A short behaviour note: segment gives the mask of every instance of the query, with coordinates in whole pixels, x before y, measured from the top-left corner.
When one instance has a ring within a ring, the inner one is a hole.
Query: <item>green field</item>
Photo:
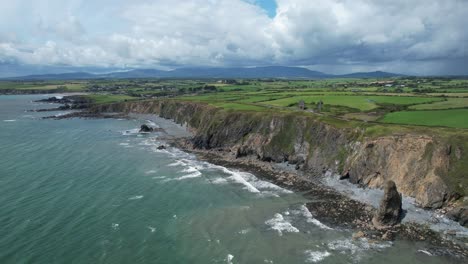
[[[312,115],[331,124],[342,126],[354,126],[358,124],[370,125],[391,123],[466,128],[465,111],[439,111],[444,110],[468,109],[468,79],[454,78],[403,77],[375,79],[346,78],[307,80],[262,79],[238,79],[234,80],[198,79],[108,79],[53,81],[0,81],[0,94],[85,92],[87,97],[97,104],[111,103],[129,100],[172,99],[183,101],[199,102],[232,111],[264,111],[305,115]],[[299,104],[303,99],[305,109],[300,109]],[[323,102],[322,108],[317,107],[319,100]]]
[[[307,104],[316,103],[321,100],[326,105],[335,105],[358,109],[362,111],[367,111],[378,107],[379,104],[411,105],[437,101],[441,101],[443,99],[435,98],[414,97],[392,96],[354,96],[344,95],[340,96],[330,95],[315,96],[299,96],[264,102],[262,104],[285,107],[295,105],[302,99]]]
[[[441,126],[457,128],[468,128],[468,109],[454,109],[452,110],[444,110],[422,111],[406,111],[390,113],[386,115],[381,121],[386,123],[403,124],[409,124],[429,126]]]
[[[416,110],[431,110],[431,109],[435,110],[444,109],[463,108],[467,108],[468,106],[468,98],[449,98],[445,101],[441,101],[428,104],[423,104],[411,106],[410,105],[409,109]]]
[[[139,99],[137,98],[125,95],[112,95],[98,94],[94,94],[92,95],[85,95],[84,97],[89,99],[92,100],[93,103],[99,104],[112,103],[124,101],[133,100]]]

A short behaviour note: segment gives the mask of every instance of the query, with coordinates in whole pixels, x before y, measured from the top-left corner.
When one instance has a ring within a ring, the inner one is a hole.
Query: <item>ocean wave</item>
[[[176,162],[168,164],[167,166],[171,167],[185,165],[185,163],[180,160],[177,160]]]
[[[14,122],[18,121],[14,119],[11,119],[7,120],[3,120],[3,122]]]
[[[126,130],[121,132],[122,135],[126,136],[139,134],[139,130],[141,129],[136,128],[134,129]]]
[[[143,198],[145,196],[141,195],[135,195],[137,196],[133,196],[129,198],[127,199],[129,200],[138,200]]]
[[[146,124],[152,127],[160,128],[159,127],[159,125],[158,125],[154,122],[150,120],[146,120]]]
[[[333,229],[322,223],[318,220],[314,218],[312,214],[305,205],[301,205],[299,209],[299,213],[306,218],[306,221],[315,225],[322,229],[329,230],[333,230]]]
[[[201,172],[197,171],[195,172],[194,172],[190,174],[185,175],[177,178],[174,179],[176,180],[182,180],[196,178],[200,177],[202,174]]]
[[[370,250],[381,250],[392,246],[394,244],[391,242],[369,242],[369,240],[365,238],[361,238],[357,240],[346,239],[342,240],[337,240],[327,243],[327,246],[330,250],[338,252],[341,254],[351,254],[356,261],[358,261],[365,255],[364,252]]]
[[[220,177],[218,178],[212,179],[211,182],[213,184],[226,184],[229,182],[224,178]]]
[[[234,258],[234,256],[230,254],[228,254],[226,258],[226,262],[229,264],[230,264],[234,263],[232,261]]]
[[[284,219],[283,215],[279,214],[281,213],[276,213],[273,218],[266,221],[264,223],[270,227],[270,229],[277,231],[280,236],[282,236],[283,232],[291,232],[295,233],[299,232],[299,229],[295,227],[289,222]]]
[[[331,253],[327,251],[317,251],[307,250],[305,251],[306,257],[306,262],[312,262],[314,263],[319,262],[326,258],[326,257],[331,256]]]

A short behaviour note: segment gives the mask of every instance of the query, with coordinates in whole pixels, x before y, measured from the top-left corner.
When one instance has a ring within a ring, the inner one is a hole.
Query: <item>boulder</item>
[[[153,130],[153,128],[145,124],[143,124],[142,126],[141,124],[140,131],[139,130],[140,134],[142,132],[152,132]]]
[[[468,207],[458,207],[448,212],[447,215],[449,218],[460,223],[460,225],[465,226],[463,227],[468,227]]]
[[[167,148],[163,145],[161,145],[156,148],[159,150],[163,150]]]
[[[384,188],[384,195],[380,203],[380,207],[376,212],[372,220],[375,227],[380,228],[390,227],[396,225],[401,221],[402,213],[402,198],[400,193],[398,193],[397,188],[395,182],[391,181],[386,181]]]

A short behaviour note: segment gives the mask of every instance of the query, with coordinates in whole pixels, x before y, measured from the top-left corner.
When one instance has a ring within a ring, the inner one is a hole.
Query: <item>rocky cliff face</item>
[[[130,102],[97,107],[94,111],[149,113],[158,114],[162,117],[172,119],[177,123],[187,125],[194,133],[192,140],[193,147],[197,148],[223,150],[232,153],[238,157],[253,156],[265,162],[287,162],[295,165],[296,169],[304,171],[308,177],[321,176],[326,171],[348,175],[351,182],[375,188],[381,188],[388,179],[394,181],[403,195],[414,197],[423,207],[439,208],[458,192],[466,190],[467,186],[456,186],[447,179],[453,173],[450,168],[466,161],[464,150],[459,147],[454,151],[452,146],[429,136],[404,135],[367,138],[363,129],[342,128],[325,123],[310,115],[272,113],[274,112],[245,112],[224,110],[197,103],[164,100],[155,101]]]

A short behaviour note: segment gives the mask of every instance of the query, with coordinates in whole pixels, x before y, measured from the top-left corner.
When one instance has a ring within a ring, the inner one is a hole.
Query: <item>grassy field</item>
[[[12,94],[19,93],[43,93],[86,92],[95,103],[109,103],[130,100],[161,98],[169,98],[185,101],[200,102],[232,111],[268,111],[306,115],[313,115],[324,121],[341,126],[353,126],[360,123],[376,125],[390,123],[430,126],[443,126],[455,128],[467,128],[468,122],[464,108],[468,110],[468,79],[414,77],[400,78],[369,79],[349,78],[309,80],[257,79],[233,80],[220,80],[212,79],[190,80],[177,79],[173,80],[159,79],[115,79],[52,81],[0,81],[0,93]],[[298,104],[303,99],[306,109],[300,109]],[[319,112],[318,101],[324,102]]]
[[[405,111],[390,113],[386,115],[381,121],[386,123],[403,124],[411,124],[429,126],[441,126],[457,128],[468,128],[468,109],[453,109],[451,110],[442,110],[420,111]]]
[[[125,95],[112,95],[98,94],[94,94],[92,95],[86,95],[83,97],[88,98],[93,101],[93,103],[99,104],[112,103],[124,101],[135,100],[139,99],[137,98]]]
[[[423,104],[411,106],[410,105],[409,109],[416,110],[429,110],[433,109],[434,110],[443,109],[464,108],[468,108],[468,98],[448,98],[447,100],[443,101],[436,102],[428,104]]]

